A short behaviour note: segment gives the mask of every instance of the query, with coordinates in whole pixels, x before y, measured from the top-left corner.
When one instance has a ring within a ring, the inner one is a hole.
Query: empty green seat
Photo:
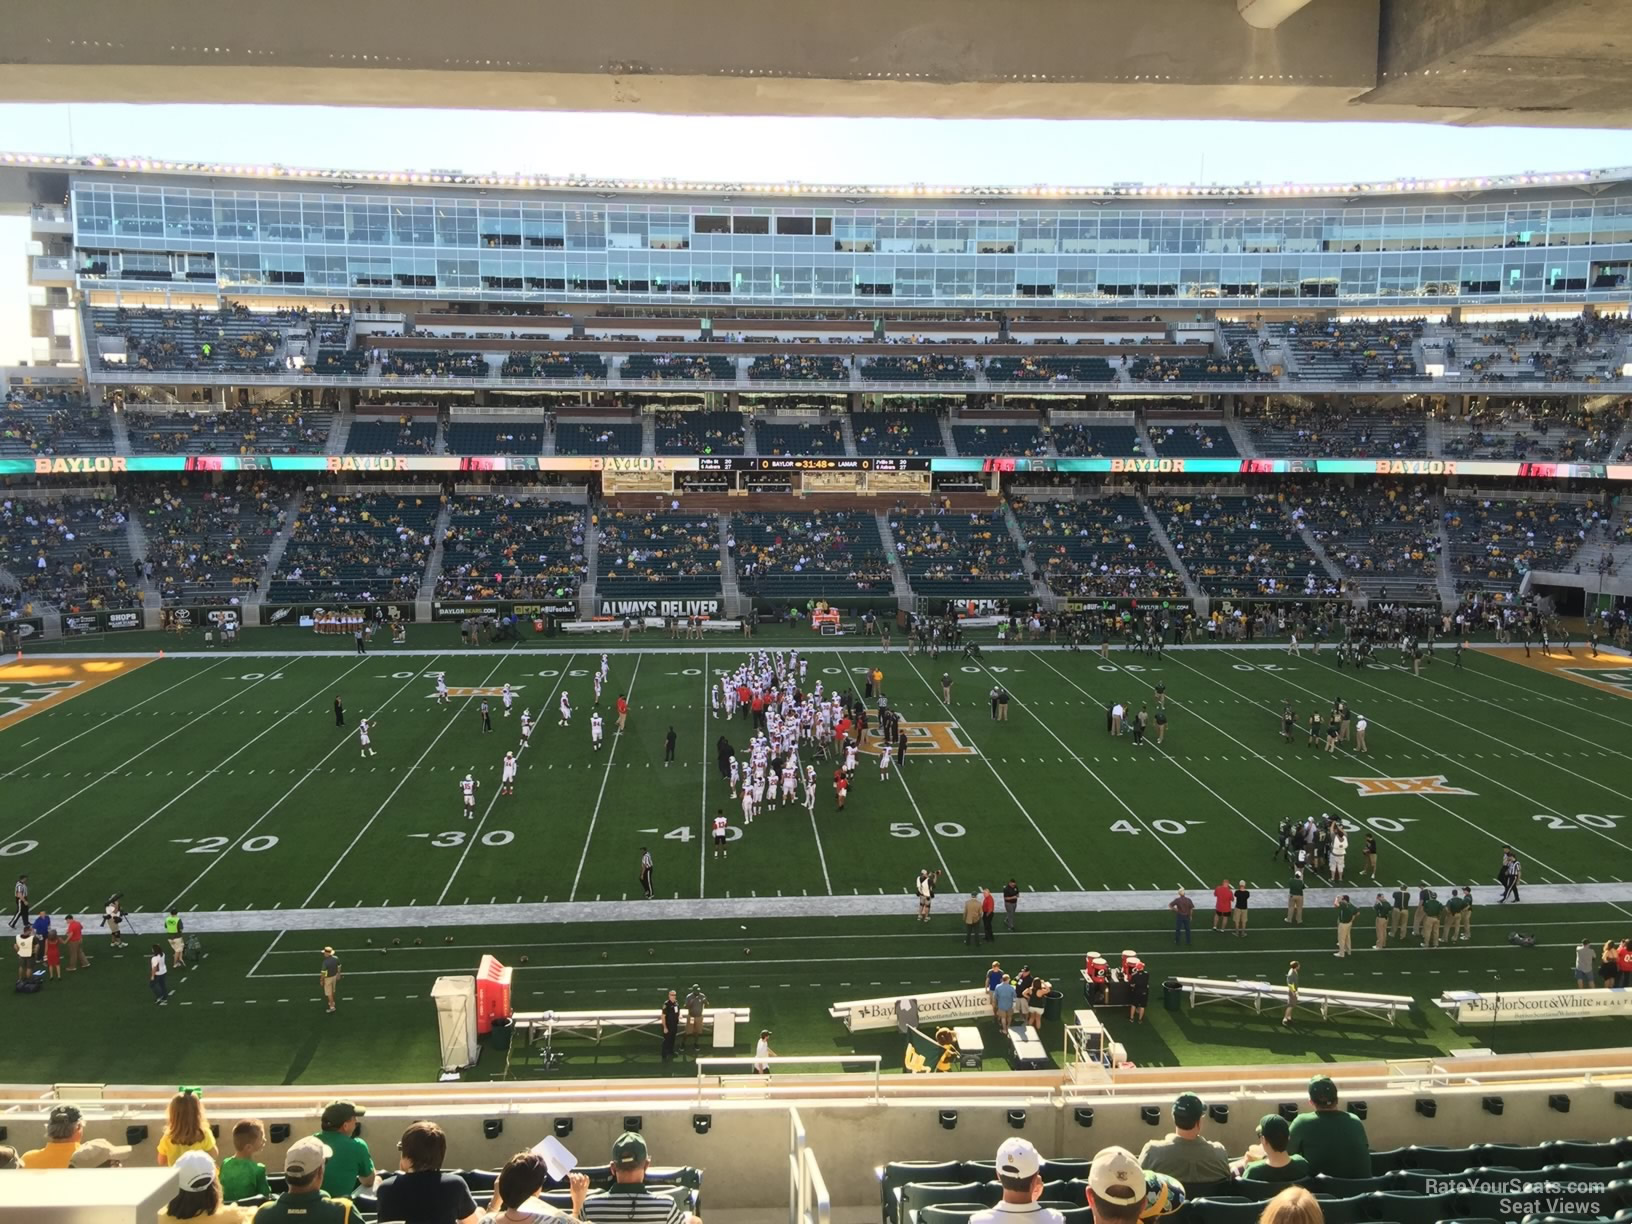
[[[909,1219],[908,1213],[936,1204],[977,1202],[981,1200],[980,1188],[976,1183],[955,1181],[922,1181],[914,1180],[901,1187],[899,1211]]]
[[[896,1220],[895,1207],[898,1191],[910,1181],[966,1181],[971,1179],[963,1176],[960,1161],[892,1161],[878,1169],[884,1218],[888,1222]]]
[[[971,1204],[938,1204],[927,1207],[916,1215],[915,1221],[907,1221],[903,1224],[967,1224],[969,1217],[987,1209],[983,1204],[969,1203]]]

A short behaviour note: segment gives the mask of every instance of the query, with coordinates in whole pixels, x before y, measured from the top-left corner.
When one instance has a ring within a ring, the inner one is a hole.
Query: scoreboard
[[[735,456],[698,456],[696,470],[702,472],[873,472],[888,473],[931,470],[931,459],[927,457],[853,456],[757,457]]]

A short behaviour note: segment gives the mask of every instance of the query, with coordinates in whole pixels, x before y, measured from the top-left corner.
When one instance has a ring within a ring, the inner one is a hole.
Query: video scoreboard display
[[[932,460],[928,457],[852,456],[758,457],[732,456],[699,456],[696,470],[703,472],[873,472],[888,473],[931,470]]]

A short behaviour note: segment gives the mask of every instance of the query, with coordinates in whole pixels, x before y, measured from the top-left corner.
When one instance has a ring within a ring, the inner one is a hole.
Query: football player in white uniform
[[[741,765],[738,757],[733,755],[730,759],[729,772],[730,797],[734,800],[738,797],[738,790],[741,773]]]
[[[505,717],[510,717],[514,696],[510,685],[506,683],[502,686],[501,698]]]
[[[726,847],[728,826],[726,817],[722,811],[718,810],[712,822],[714,847],[714,857],[718,858],[729,854]]]
[[[500,795],[514,795],[514,785],[517,769],[517,762],[513,752],[507,752],[504,757],[502,765],[501,788]]]
[[[602,696],[603,682],[602,673],[598,671],[592,675],[593,695],[593,704],[597,707]]]
[[[882,747],[879,761],[880,777],[881,782],[888,780],[893,757],[893,745],[886,742]]]
[[[569,693],[563,690],[561,694],[559,703],[560,719],[559,725],[564,727],[570,724],[572,711]]]
[[[603,652],[600,662],[599,669],[599,674],[603,682],[609,676],[609,661],[607,653]]]
[[[530,737],[533,731],[534,724],[529,709],[524,709],[521,716],[521,738],[519,747],[525,749],[530,743]]]
[[[464,814],[468,820],[474,820],[475,791],[480,784],[469,773],[460,781],[459,786],[463,796]]]
[[[600,714],[597,710],[590,716],[590,727],[593,750],[599,751],[603,741],[603,721]]]
[[[360,746],[360,757],[377,755],[371,744],[371,726],[369,721],[366,717],[359,720],[358,731]]]
[[[847,777],[853,778],[857,763],[856,758],[857,748],[855,742],[847,740],[845,744],[843,769]]]
[[[804,784],[804,803],[808,813],[813,814],[817,795],[817,776],[815,766],[807,763],[805,771]]]
[[[742,792],[741,801],[744,825],[748,825],[753,823],[756,806],[752,787],[745,786]]]
[[[438,703],[446,705],[449,700],[448,686],[445,677],[445,673],[436,673],[436,693]]]

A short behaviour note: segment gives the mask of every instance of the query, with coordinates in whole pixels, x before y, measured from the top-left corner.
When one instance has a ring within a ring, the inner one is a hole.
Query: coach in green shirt
[[[336,1101],[327,1106],[322,1113],[321,1129],[316,1138],[330,1149],[332,1154],[327,1158],[322,1183],[322,1191],[333,1198],[347,1198],[359,1188],[372,1189],[377,1178],[367,1143],[354,1135],[365,1111],[350,1101]]]
[[[1346,1178],[1367,1178],[1372,1175],[1369,1145],[1364,1125],[1358,1118],[1338,1108],[1338,1088],[1329,1076],[1317,1076],[1309,1082],[1309,1099],[1314,1111],[1301,1113],[1291,1123],[1288,1147],[1289,1154],[1302,1156],[1308,1163],[1312,1174]]]
[[[1375,926],[1375,936],[1374,949],[1381,949],[1386,948],[1388,928],[1393,914],[1393,905],[1383,893],[1377,893],[1374,904]]]
[[[1358,913],[1348,894],[1344,894],[1333,904],[1337,911],[1337,956],[1346,957],[1352,954],[1352,924]]]
[[[1288,886],[1288,905],[1286,923],[1302,924],[1305,886],[1301,872],[1295,872],[1293,877]]]

